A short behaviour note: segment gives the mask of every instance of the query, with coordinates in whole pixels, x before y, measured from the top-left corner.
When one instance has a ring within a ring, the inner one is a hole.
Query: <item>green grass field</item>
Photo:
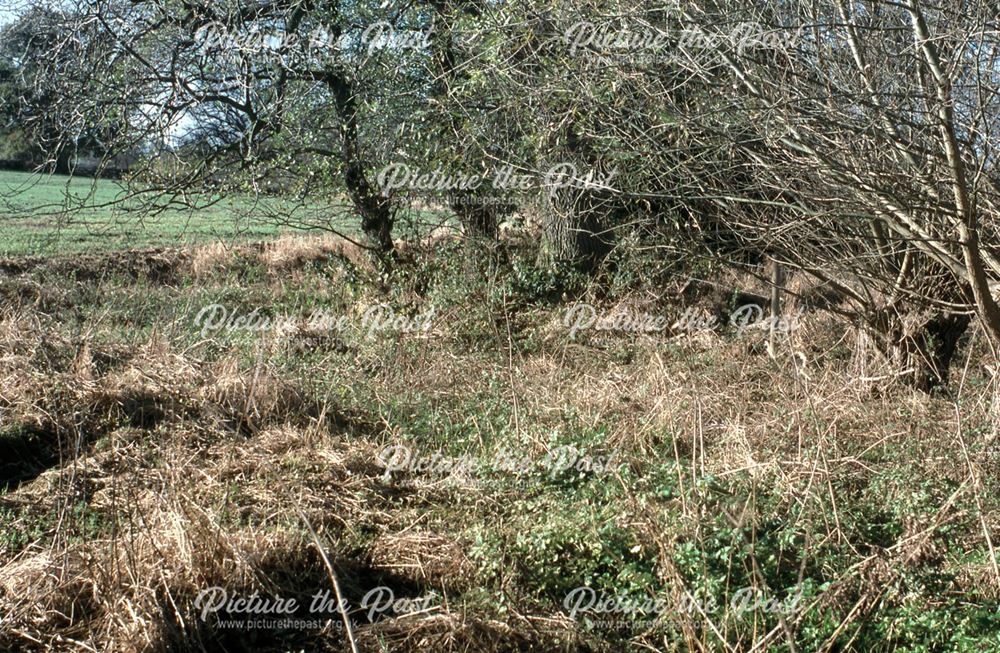
[[[173,207],[150,211],[149,199],[131,198],[123,184],[115,181],[4,171],[0,171],[0,257],[103,251],[141,247],[187,245],[222,240],[240,242],[268,239],[295,230],[295,226],[328,227],[353,235],[358,233],[345,206],[335,204],[298,206],[287,200],[268,198],[199,198],[199,208]]]

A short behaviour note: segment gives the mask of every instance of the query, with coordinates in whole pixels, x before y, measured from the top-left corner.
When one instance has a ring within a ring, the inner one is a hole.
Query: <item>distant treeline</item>
[[[0,170],[11,171],[30,171],[33,167],[26,161],[14,159],[0,159]]]
[[[46,172],[54,172],[58,174],[71,174],[84,177],[94,177],[106,179],[120,179],[127,173],[131,166],[131,160],[126,164],[101,167],[99,161],[95,159],[84,159],[73,164],[49,165],[41,164],[28,160],[16,159],[0,159],[0,170],[31,172],[39,171]]]

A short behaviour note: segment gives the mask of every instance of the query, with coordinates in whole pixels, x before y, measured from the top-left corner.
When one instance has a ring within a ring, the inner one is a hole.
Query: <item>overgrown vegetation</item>
[[[967,652],[1000,650],[998,427],[1000,350],[1000,189],[995,172],[1000,51],[994,4],[819,0],[814,2],[466,0],[24,0],[0,19],[0,167],[54,174],[0,173],[0,649],[23,651],[484,651]]]
[[[103,262],[54,258],[3,277],[0,325],[0,449],[6,452],[0,482],[0,647],[15,650],[349,650],[335,610],[311,627],[237,628],[220,611],[201,619],[198,592],[218,585],[233,594],[308,598],[337,581],[353,611],[352,638],[360,650],[986,651],[999,647],[998,489],[994,380],[962,367],[953,389],[931,396],[901,385],[863,331],[848,330],[824,312],[809,310],[773,359],[764,354],[765,332],[725,329],[637,334],[588,330],[570,339],[563,315],[576,302],[680,317],[685,310],[729,311],[728,296],[678,294],[687,276],[666,271],[653,288],[638,289],[625,262],[616,273],[621,291],[603,299],[574,272],[539,269],[534,246],[510,244],[508,264],[488,275],[466,275],[461,244],[409,248],[387,290],[361,250],[333,239],[283,239],[262,246],[159,251],[171,274],[116,271]],[[281,328],[203,331],[196,315],[213,303],[245,316],[258,307]],[[571,609],[580,587],[599,596],[662,600],[663,611],[644,614]],[[363,312],[385,302],[398,315],[434,313],[428,331],[366,330]],[[379,587],[421,602],[417,610],[361,610],[367,593]],[[316,313],[346,317],[341,329],[317,328]],[[761,282],[732,276],[730,285],[753,293]],[[437,464],[401,464],[403,446],[415,461],[439,455]],[[972,339],[961,354],[973,357],[982,340]],[[795,609],[775,612],[765,598]]]

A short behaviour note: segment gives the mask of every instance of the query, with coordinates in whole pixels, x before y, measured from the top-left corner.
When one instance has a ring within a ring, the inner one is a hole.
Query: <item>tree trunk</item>
[[[566,263],[585,273],[593,273],[613,248],[609,227],[610,200],[599,196],[598,192],[587,189],[566,188],[557,190],[550,198],[550,210],[544,222],[547,255],[552,262]]]
[[[390,258],[394,250],[394,245],[392,239],[392,230],[393,222],[391,214],[387,208],[381,207],[369,208],[363,205],[359,206],[359,202],[355,198],[354,202],[362,216],[362,230],[369,244],[373,249],[376,255],[381,258]]]
[[[465,253],[465,270],[467,278],[475,278],[496,263],[499,244],[499,224],[502,217],[512,212],[516,207],[511,204],[491,204],[486,199],[482,204],[459,202],[452,204],[452,209],[455,213],[463,229]],[[469,196],[469,200],[474,200],[474,196]]]
[[[469,193],[463,196],[464,201],[452,203],[451,207],[461,224],[466,238],[479,244],[494,245],[499,241],[499,225],[503,218],[513,213],[517,208],[516,204],[508,202],[501,202],[499,196],[486,194],[478,195]]]
[[[344,182],[351,199],[361,218],[361,228],[374,252],[376,260],[384,267],[390,267],[394,250],[392,235],[394,217],[390,198],[383,195],[369,182],[365,174],[364,164],[360,149],[357,107],[353,84],[344,75],[328,72],[324,80],[333,92],[337,112],[341,122],[341,153],[344,166]]]
[[[555,168],[572,163],[563,175],[546,178],[549,210],[544,226],[549,258],[554,262],[567,263],[587,274],[594,273],[614,246],[611,227],[626,210],[610,190],[598,186],[605,180],[615,176],[615,171],[608,171],[593,143],[593,137],[581,134],[574,119],[566,127],[564,148],[570,159],[562,162]],[[598,188],[578,176],[596,175],[590,181]]]
[[[927,392],[947,385],[949,380],[949,368],[960,340],[971,322],[971,315],[936,314],[915,328],[906,329],[900,320],[896,320],[890,329],[879,328],[877,338],[886,352],[896,364],[907,371],[904,380],[917,389]]]

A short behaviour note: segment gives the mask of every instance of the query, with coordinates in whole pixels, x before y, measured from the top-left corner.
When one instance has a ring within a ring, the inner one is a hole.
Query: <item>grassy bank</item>
[[[363,254],[339,241],[286,239],[233,249],[215,245],[114,258],[53,259],[12,270],[0,282],[0,648],[18,650],[349,650],[351,639],[362,651],[999,651],[1000,454],[995,423],[995,385],[968,342],[951,390],[931,397],[895,384],[865,338],[821,312],[807,311],[771,360],[761,330],[668,330],[642,334],[584,329],[570,337],[565,311],[583,301],[605,314],[627,311],[668,317],[733,310],[723,299],[680,295],[684,276],[663,274],[654,294],[624,288],[596,298],[579,277],[534,269],[532,249],[515,249],[504,272],[471,277],[455,242],[408,250],[391,291],[381,292]],[[233,604],[204,612],[219,591],[231,597],[295,597],[299,622],[247,627],[248,614]],[[308,608],[336,583],[350,609],[350,635],[337,610]]]

